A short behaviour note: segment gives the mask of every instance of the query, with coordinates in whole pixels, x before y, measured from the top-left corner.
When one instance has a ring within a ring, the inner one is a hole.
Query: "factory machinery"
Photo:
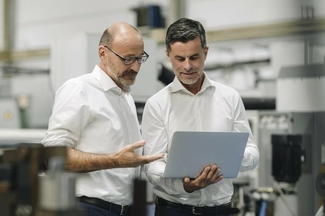
[[[15,148],[5,150],[0,161],[0,216],[82,216],[83,212],[79,204],[75,195],[75,190],[76,174],[67,172],[64,170],[67,151],[66,147],[62,146],[50,147],[44,147],[40,144],[26,143],[22,143],[15,146]],[[138,179],[134,179],[134,184],[133,211],[140,215],[146,215],[147,208],[146,197],[147,184],[145,180]]]
[[[75,176],[69,173],[63,172],[64,168],[64,162],[66,155],[66,147],[44,147],[39,144],[33,144],[29,143],[17,146],[17,148],[4,150],[0,165],[0,207],[2,216],[49,216],[82,215],[81,210],[78,206],[75,196]]]

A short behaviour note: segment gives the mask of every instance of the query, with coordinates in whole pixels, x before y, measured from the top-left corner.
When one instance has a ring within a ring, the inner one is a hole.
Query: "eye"
[[[177,57],[175,58],[176,60],[181,62],[185,60],[185,58],[181,58]]]
[[[135,57],[128,57],[126,58],[125,59],[125,63],[128,64],[133,63],[135,61]]]
[[[190,58],[191,60],[195,60],[201,57],[199,56],[191,56]]]

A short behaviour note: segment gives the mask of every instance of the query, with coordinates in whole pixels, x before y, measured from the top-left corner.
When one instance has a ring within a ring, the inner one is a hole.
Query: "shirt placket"
[[[198,96],[196,96],[198,95],[194,96],[193,105],[193,107],[195,111],[195,128],[197,131],[201,131],[202,129],[202,127],[201,120],[202,122],[200,102]]]
[[[125,123],[127,127],[127,131],[128,141],[130,143],[132,143],[132,137],[133,133],[132,128],[135,128],[131,125],[133,122],[132,113],[128,103],[127,102],[123,94],[119,98],[119,102],[125,119]]]

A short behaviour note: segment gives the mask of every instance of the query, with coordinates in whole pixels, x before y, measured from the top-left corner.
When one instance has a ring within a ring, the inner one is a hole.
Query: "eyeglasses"
[[[145,62],[149,57],[149,56],[144,50],[144,54],[142,56],[136,57],[128,57],[126,58],[120,55],[109,48],[110,47],[104,46],[113,53],[123,61],[125,65],[130,65],[134,63],[136,61],[141,64]]]

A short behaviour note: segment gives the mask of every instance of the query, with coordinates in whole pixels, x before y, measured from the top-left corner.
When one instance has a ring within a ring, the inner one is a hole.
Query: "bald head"
[[[123,40],[128,38],[129,37],[141,37],[141,36],[138,30],[133,26],[127,23],[123,22],[117,22],[119,23],[115,23],[106,29],[102,35],[101,39],[100,40],[99,45],[105,45],[110,46],[115,39],[118,39]]]
[[[112,25],[104,31],[99,43],[98,54],[100,58],[100,67],[123,91],[128,92],[130,91],[130,87],[135,81],[135,79],[140,69],[143,58],[148,58],[148,55],[144,50],[144,44],[142,36],[136,28],[129,24],[124,22],[119,22]],[[131,64],[127,64],[131,58]],[[147,55],[146,57],[143,56]]]

